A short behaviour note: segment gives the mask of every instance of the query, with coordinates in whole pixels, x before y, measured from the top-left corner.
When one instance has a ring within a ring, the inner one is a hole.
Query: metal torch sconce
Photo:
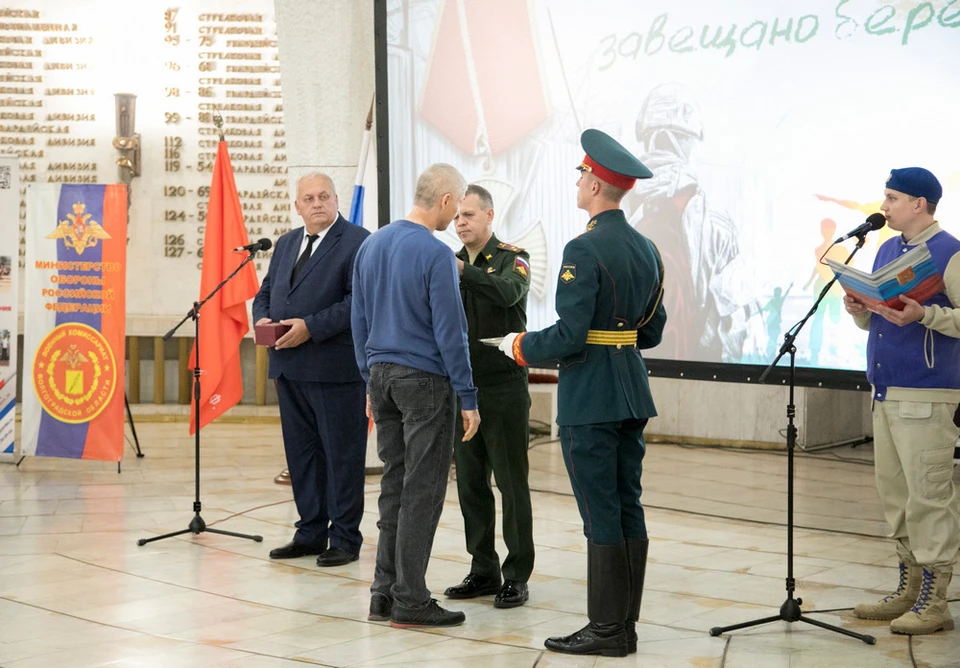
[[[117,160],[120,181],[126,184],[128,188],[128,198],[133,177],[141,176],[141,146],[140,135],[134,132],[135,122],[135,115],[136,95],[124,93],[115,94],[116,114],[116,136],[113,141],[113,146],[121,153]]]

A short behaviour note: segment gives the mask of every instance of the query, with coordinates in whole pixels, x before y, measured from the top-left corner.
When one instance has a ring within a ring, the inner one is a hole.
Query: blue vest
[[[960,339],[944,335],[915,322],[900,327],[873,313],[871,318],[867,349],[867,378],[874,387],[874,399],[884,401],[889,386],[924,389],[960,389]],[[960,241],[945,231],[940,231],[926,242],[938,271],[943,274],[950,260],[960,249]],[[903,242],[902,235],[887,240],[878,251],[874,264],[874,270],[887,264],[903,253],[914,247]],[[935,305],[950,308],[954,306],[942,291],[923,303],[926,305]]]

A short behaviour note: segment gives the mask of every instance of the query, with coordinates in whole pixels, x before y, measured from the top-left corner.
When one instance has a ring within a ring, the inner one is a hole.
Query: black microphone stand
[[[729,631],[751,627],[780,620],[788,622],[803,622],[858,639],[869,645],[873,645],[877,642],[873,636],[860,634],[804,616],[801,611],[802,599],[794,597],[795,585],[793,565],[794,495],[794,453],[797,431],[793,421],[797,411],[794,404],[796,338],[805,323],[816,311],[819,305],[836,280],[835,275],[823,289],[804,318],[790,329],[784,336],[784,342],[777,356],[758,379],[762,383],[785,354],[790,355],[789,396],[786,414],[788,419],[786,434],[788,471],[787,508],[787,571],[786,584],[787,598],[780,608],[778,615],[771,616],[728,626],[711,628],[710,636],[718,636]],[[864,244],[867,230],[857,236],[858,243],[843,264],[848,264]]]
[[[200,483],[200,411],[201,379],[199,327],[200,308],[206,303],[252,259],[259,248],[251,249],[248,255],[234,271],[218,285],[201,302],[194,302],[193,307],[182,320],[163,336],[163,340],[169,340],[173,335],[189,318],[195,322],[196,357],[195,362],[193,392],[194,396],[195,430],[195,499],[193,505],[194,516],[187,529],[182,530],[146,539],[138,539],[137,544],[142,546],[148,543],[191,532],[197,534],[208,532],[248,539],[261,543],[263,539],[261,535],[250,535],[209,528],[201,516]]]

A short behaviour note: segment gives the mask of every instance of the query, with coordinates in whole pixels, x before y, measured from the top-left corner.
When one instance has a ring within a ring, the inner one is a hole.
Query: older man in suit
[[[256,324],[278,322],[291,328],[271,348],[269,376],[276,380],[285,452],[299,518],[292,542],[269,552],[272,559],[284,559],[316,554],[318,566],[338,566],[357,560],[362,540],[359,526],[363,511],[363,492],[367,423],[365,412],[366,390],[357,367],[350,326],[353,265],[356,252],[369,232],[346,221],[338,212],[338,200],[333,181],[326,174],[310,173],[299,180],[295,208],[305,226],[282,235],[277,241],[268,271],[252,307]]]

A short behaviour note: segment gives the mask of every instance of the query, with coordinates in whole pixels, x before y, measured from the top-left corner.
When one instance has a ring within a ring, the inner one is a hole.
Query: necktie
[[[319,235],[313,234],[315,235],[307,235],[308,241],[305,249],[298,259],[294,267],[291,278],[291,284],[295,281],[297,276],[309,259],[311,257],[313,246]]]

